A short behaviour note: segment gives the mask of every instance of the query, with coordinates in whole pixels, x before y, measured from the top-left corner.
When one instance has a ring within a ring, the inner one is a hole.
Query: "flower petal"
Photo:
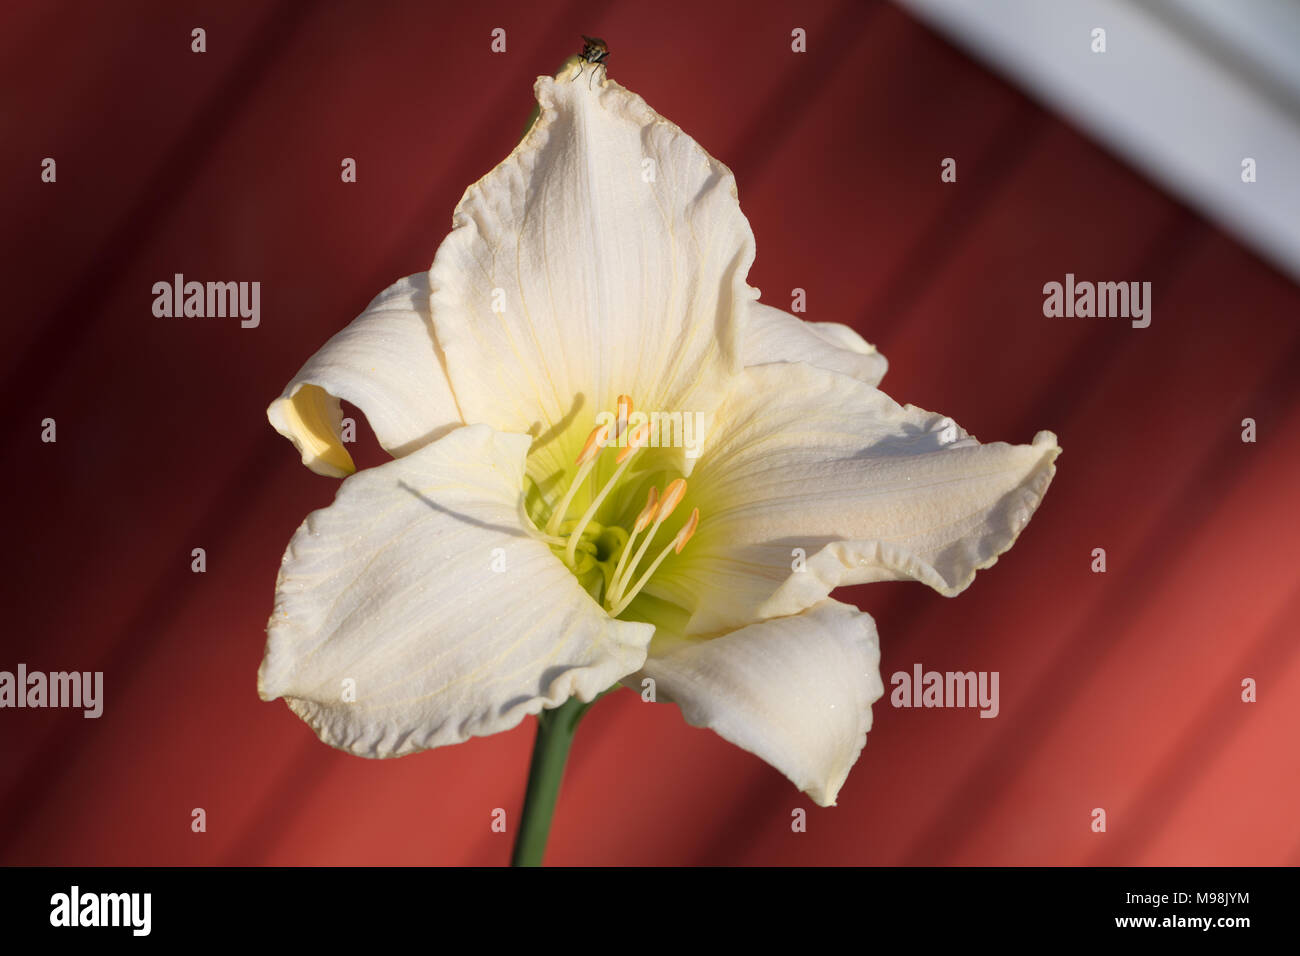
[[[801,362],[854,377],[870,385],[879,385],[888,367],[885,357],[850,327],[837,323],[804,321],[791,314],[755,301],[745,312],[746,320],[742,328],[743,361],[746,367],[777,362]]]
[[[334,336],[308,360],[268,409],[270,423],[300,450],[304,464],[318,474],[341,478],[356,470],[340,436],[341,417],[340,398],[358,407],[366,416],[380,444],[397,458],[405,455],[462,424],[434,339],[430,317],[428,275],[422,272],[399,281],[378,295],[361,315]]]
[[[716,431],[691,480],[691,491],[680,507],[701,509],[699,530],[681,555],[670,556],[646,590],[693,612],[687,633],[715,633],[769,617],[794,614],[822,599],[836,586],[914,578],[951,597],[970,585],[977,570],[992,565],[1027,525],[1055,472],[1053,463],[1060,451],[1053,433],[1039,432],[1031,445],[980,444],[947,418],[896,403],[880,391],[848,377],[801,364],[774,364],[746,369],[718,414]]]
[[[310,515],[291,540],[283,560],[258,688],[263,700],[281,697],[329,744],[367,757],[395,756],[506,730],[545,707],[556,707],[574,694],[586,701],[642,665],[652,626],[613,620],[588,596],[548,546],[523,531],[517,509],[529,437],[499,433],[485,426],[464,427],[407,456],[360,473],[343,482],[333,505]]]
[[[430,272],[435,330],[466,422],[483,422],[506,431],[531,431],[545,440],[579,420],[573,439],[580,445],[598,412],[615,410],[619,394],[632,395],[638,409],[708,412],[722,399],[726,376],[740,367],[735,344],[735,313],[758,294],[744,281],[754,256],[753,236],[739,205],[733,175],[688,136],[619,84],[588,74],[583,80],[539,78],[535,89],[542,113],[525,138],[505,161],[466,191],[454,214],[454,228],[438,250]],[[579,448],[567,448],[556,460],[567,465]]]
[[[821,806],[830,806],[864,746],[872,720],[871,705],[883,695],[877,634],[872,618],[853,607],[828,599],[798,615],[765,621],[710,639],[667,641],[661,650],[658,637],[640,674],[655,679],[656,694],[678,703],[689,724],[711,728],[728,741],[756,755],[779,770]]]

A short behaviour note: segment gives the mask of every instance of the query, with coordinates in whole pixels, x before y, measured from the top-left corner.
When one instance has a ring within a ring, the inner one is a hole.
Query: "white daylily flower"
[[[887,363],[845,325],[807,323],[762,304],[746,281],[755,246],[729,170],[632,93],[602,76],[577,82],[564,70],[535,84],[541,117],[508,159],[466,191],[430,271],[397,282],[308,361],[267,413],[315,472],[341,477],[354,469],[339,436],[340,398],[359,406],[394,461],[348,477],[332,505],[307,517],[285,553],[258,688],[263,699],[282,697],[327,743],[367,757],[395,756],[504,730],[575,695],[585,702],[621,680],[639,688],[647,676],[686,716],[771,763],[820,804],[832,804],[871,727],[871,704],[882,695],[877,637],[870,616],[827,597],[839,585],[908,577],[954,595],[1010,546],[1033,514],[1055,470],[1056,436],[1042,431],[1031,445],[979,444],[945,418],[895,403],[876,388]],[[681,413],[708,426],[699,447],[656,447],[643,412]]]

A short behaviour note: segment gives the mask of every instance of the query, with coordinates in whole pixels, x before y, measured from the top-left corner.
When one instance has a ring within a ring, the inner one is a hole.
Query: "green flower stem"
[[[533,749],[520,825],[512,857],[512,866],[541,866],[568,755],[579,720],[602,694],[586,704],[574,696],[556,709],[542,711],[537,718],[538,727]]]

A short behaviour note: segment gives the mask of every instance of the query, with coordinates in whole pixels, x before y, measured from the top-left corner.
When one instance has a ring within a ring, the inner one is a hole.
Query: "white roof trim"
[[[1300,282],[1300,5],[1272,0],[1069,0],[894,0],[932,28],[1003,74]],[[1257,162],[1256,183],[1242,182],[1242,160],[1248,156]],[[1092,52],[1092,30],[1105,28],[1107,52]]]

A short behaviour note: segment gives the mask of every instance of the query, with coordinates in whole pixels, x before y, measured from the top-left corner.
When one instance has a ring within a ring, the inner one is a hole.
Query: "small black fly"
[[[591,64],[603,64],[610,54],[606,42],[602,39],[581,35],[584,45],[580,58]]]
[[[581,61],[596,66],[603,65],[610,54],[607,44],[603,39],[580,35],[584,42],[583,50],[578,56]],[[574,81],[581,76],[585,68],[580,68],[578,74],[573,77]],[[593,80],[595,71],[593,70]]]

